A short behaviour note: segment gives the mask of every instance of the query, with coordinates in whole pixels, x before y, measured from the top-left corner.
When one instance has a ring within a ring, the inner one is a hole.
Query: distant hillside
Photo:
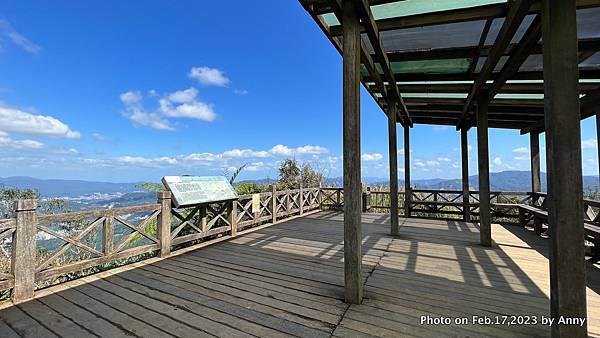
[[[136,187],[137,182],[127,183],[117,183],[75,180],[41,179],[29,177],[9,177],[0,179],[0,186],[24,189],[30,188],[36,189],[45,197],[63,197],[80,200],[86,204],[95,204],[114,203],[120,205],[128,205],[137,201],[145,201],[154,199],[155,194]],[[530,171],[504,171],[496,173],[491,173],[491,189],[502,191],[523,191],[530,190]],[[418,179],[411,182],[412,186],[423,189],[461,190],[461,179],[437,179]],[[598,189],[598,176],[583,176],[584,191],[594,190]],[[382,178],[364,177],[363,182],[372,185],[387,185],[388,181]],[[342,177],[326,178],[326,185],[340,187],[344,184]],[[246,180],[242,182],[253,182],[263,186],[277,181],[272,179],[262,179],[258,180]],[[478,185],[478,176],[474,175],[469,177],[470,185],[474,190]],[[542,189],[546,191],[546,174],[542,172]],[[404,183],[401,179],[398,184],[403,185]]]
[[[531,175],[530,171],[502,171],[504,172],[490,173],[490,180],[491,190],[500,191],[527,191],[531,190]],[[461,179],[422,179],[410,181],[412,186],[422,189],[431,189],[458,190],[462,189],[462,184]],[[583,185],[584,191],[594,190],[598,189],[599,180],[598,176],[583,176]],[[469,176],[470,187],[474,188],[478,188],[478,175]],[[547,190],[546,183],[546,173],[541,173],[542,188],[543,192]],[[388,184],[388,181],[380,181],[378,182],[373,182],[370,184]],[[402,186],[405,182],[401,180],[399,182]]]
[[[124,193],[138,192],[144,189],[134,187],[138,183],[120,183],[100,182],[77,180],[43,179],[21,176],[16,177],[0,178],[0,186],[7,187],[13,187],[21,189],[27,189],[29,188],[38,190],[43,197],[75,197],[84,195],[99,194]]]

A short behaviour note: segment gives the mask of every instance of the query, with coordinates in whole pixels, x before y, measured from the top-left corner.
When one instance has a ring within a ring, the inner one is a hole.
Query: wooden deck
[[[549,301],[548,263],[546,257],[547,241],[520,227],[494,225],[492,231],[495,244],[493,249],[478,246],[479,236],[475,225],[456,221],[401,219],[401,236],[394,238],[389,237],[389,217],[381,214],[363,215],[365,298],[364,304],[349,306],[343,302],[342,215],[334,212],[321,212],[262,229],[232,240],[162,260],[156,259],[103,273],[41,291],[36,299],[16,306],[6,303],[0,311],[0,337],[102,336],[109,337],[139,336],[154,337],[243,336],[364,337],[433,336],[493,336],[504,337],[549,336],[549,328],[544,326],[468,325],[420,325],[421,315],[456,317],[511,315],[548,315]],[[600,266],[588,262],[588,306],[590,335],[600,335]]]

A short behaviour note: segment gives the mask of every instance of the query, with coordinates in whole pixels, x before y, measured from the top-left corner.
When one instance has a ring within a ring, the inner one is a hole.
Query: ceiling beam
[[[582,120],[592,116],[600,112],[600,89],[597,89],[585,95],[584,97],[580,98],[580,119]],[[521,129],[520,134],[523,135],[532,132],[540,133],[545,131],[545,120],[543,117],[542,119]]]
[[[310,5],[311,0],[302,0],[301,2],[305,9],[311,16],[338,52],[342,55],[342,46],[340,41],[337,37],[333,37],[330,33],[329,28],[325,23],[322,18],[312,13]],[[369,71],[370,76],[366,82],[365,77],[361,74],[361,82],[364,87],[368,89],[367,82],[375,82],[377,85],[381,85],[379,93],[383,93],[383,97],[386,98],[386,89],[377,72],[373,68],[373,71]],[[371,60],[366,48],[363,44],[361,47],[361,60],[369,70],[369,65],[373,65],[372,58]],[[372,91],[368,90],[369,93],[377,104],[387,116],[387,111],[385,108],[384,103],[377,97],[376,97]],[[341,21],[341,4],[337,12],[338,17]],[[400,116],[398,116],[398,121],[402,121]],[[339,0],[335,2],[339,5]]]
[[[461,58],[486,57],[489,55],[491,47],[486,45],[479,50],[477,45],[468,47],[437,48],[427,49],[420,49],[404,51],[395,51],[386,53],[390,62],[412,61],[429,60],[454,59]],[[585,59],[583,54],[588,57],[599,51],[600,51],[600,38],[589,38],[587,39],[582,39],[578,41],[578,49],[582,55],[583,60],[579,59],[581,63]],[[538,43],[530,48],[530,54],[542,55],[542,44]],[[510,44],[505,52],[502,56],[510,56],[519,44]]]
[[[462,126],[462,122],[467,118],[476,99],[481,95],[486,83],[491,76],[498,62],[503,55],[519,27],[534,1],[532,0],[515,0],[512,4],[510,9],[497,36],[488,56],[486,59],[481,71],[478,75],[466,100],[463,110],[463,115],[457,127],[458,131]]]
[[[537,45],[542,36],[541,21],[540,15],[537,15],[517,45],[512,54],[506,62],[491,86],[484,84],[483,87],[489,87],[487,100],[491,99],[500,92],[506,81],[512,78],[529,56],[533,46]],[[467,121],[461,118],[461,122],[464,122],[461,127],[465,125],[469,128],[474,125],[474,114],[467,114]]]
[[[474,81],[475,79],[476,75],[472,76],[466,73],[432,74],[428,73],[395,73],[397,83],[400,82],[413,82],[436,81]],[[520,71],[513,76],[510,80],[543,80],[543,71]],[[600,79],[600,69],[580,69],[579,74],[579,79]],[[498,72],[491,75],[490,80],[494,80],[497,76]],[[365,82],[373,82],[373,79],[369,77],[365,77]]]
[[[401,92],[406,94],[411,93],[466,93],[470,90],[471,86],[470,84],[403,84],[398,85]],[[518,94],[543,94],[544,92],[543,83],[508,83],[501,86],[499,93]],[[580,83],[580,92],[584,94],[590,91],[600,88],[600,83]],[[371,86],[368,88],[374,92],[378,92],[378,89]],[[487,83],[485,89],[489,90],[491,88],[491,84]]]
[[[404,116],[404,124],[409,126],[412,124],[410,116],[401,94],[396,85],[396,81],[387,54],[379,37],[379,31],[372,14],[369,4],[367,0],[355,0],[357,3],[357,9],[370,42],[373,47],[375,54],[373,58],[377,60],[383,71],[383,75],[387,82],[393,84],[391,87],[391,96]],[[388,97],[390,96],[390,92],[388,92]]]

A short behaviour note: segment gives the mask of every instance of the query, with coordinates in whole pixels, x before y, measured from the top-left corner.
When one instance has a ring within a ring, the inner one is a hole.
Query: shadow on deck
[[[343,229],[342,214],[334,212],[323,212],[299,218],[202,249],[146,264],[136,264],[54,287],[40,292],[36,299],[16,306],[6,305],[0,312],[0,336],[56,336],[162,336],[219,336],[230,337],[253,336],[303,336],[307,337],[356,336],[396,337],[401,336],[548,336],[550,328],[540,325],[471,325],[472,315],[493,317],[501,315],[547,316],[549,309],[548,263],[546,258],[547,242],[518,227],[494,225],[492,231],[495,245],[492,249],[479,246],[479,232],[473,224],[456,221],[401,219],[401,235],[395,238],[389,236],[389,217],[381,214],[363,214],[365,299],[363,304],[349,306],[343,302]],[[599,266],[588,264],[588,309],[590,320],[589,330],[592,335],[600,334]],[[466,317],[470,324],[421,325],[421,316],[456,318]]]

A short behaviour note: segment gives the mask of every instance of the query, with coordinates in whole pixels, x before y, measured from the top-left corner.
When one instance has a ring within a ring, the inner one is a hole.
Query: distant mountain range
[[[37,189],[41,195],[45,197],[75,197],[87,195],[100,194],[129,193],[142,191],[144,190],[135,186],[141,182],[127,183],[119,183],[73,180],[51,179],[40,179],[24,176],[14,176],[16,177],[0,178],[0,186],[7,187],[13,187],[21,189]]]
[[[490,187],[492,191],[531,191],[531,171],[501,171],[503,172],[490,173]],[[411,186],[421,189],[450,190],[458,190],[462,189],[462,179],[437,179],[421,179],[411,180]],[[599,186],[599,180],[598,176],[583,176],[583,191],[597,190]],[[390,180],[385,180],[373,178],[362,178],[365,183],[373,185],[387,185]],[[478,175],[469,176],[469,183],[471,188],[477,189],[478,185]],[[546,173],[541,172],[542,191],[546,191]],[[399,180],[399,185],[404,185],[404,180]],[[337,180],[342,183],[341,178],[332,180],[334,182]]]
[[[38,190],[43,197],[64,197],[70,200],[80,200],[95,204],[109,204],[114,203],[115,205],[128,204],[155,198],[155,194],[135,186],[141,182],[123,183],[100,182],[76,180],[43,179],[21,176],[17,177],[0,178],[0,186],[24,189],[30,188]],[[504,171],[490,174],[491,189],[499,191],[527,191],[531,189],[530,171]],[[461,179],[416,179],[411,182],[411,186],[422,189],[436,189],[461,190]],[[584,191],[598,189],[598,176],[583,176]],[[363,182],[372,185],[387,185],[389,181],[382,178],[370,177],[364,177]],[[342,186],[343,182],[342,177],[328,178],[325,182],[330,186]],[[261,185],[276,182],[269,179],[245,180],[245,182],[253,182]],[[469,176],[470,186],[475,190],[478,185],[478,175]],[[541,174],[542,190],[546,191],[546,173]],[[402,179],[399,184],[404,185]]]

